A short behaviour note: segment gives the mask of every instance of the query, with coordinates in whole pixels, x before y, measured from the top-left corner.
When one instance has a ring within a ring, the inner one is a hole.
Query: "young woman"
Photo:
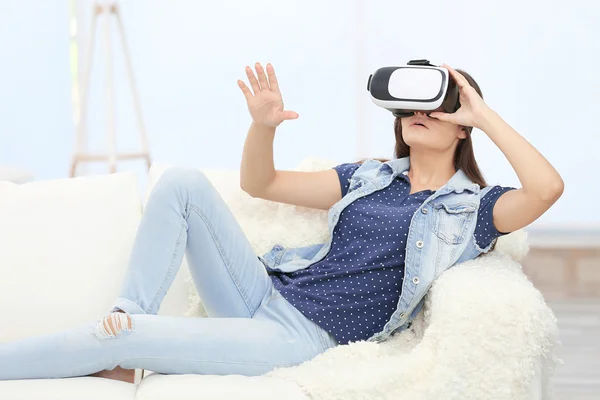
[[[527,226],[548,210],[563,192],[563,179],[541,154],[483,102],[477,83],[467,74],[445,66],[459,87],[461,107],[454,113],[419,113],[395,121],[395,159],[341,164],[329,170],[309,173],[274,169],[273,144],[276,127],[284,121],[297,118],[299,114],[285,110],[273,66],[256,64],[256,72],[246,67],[250,88],[238,80],[253,120],[245,144],[241,167],[241,187],[255,198],[327,210],[331,235],[327,243],[294,249],[278,247],[258,258],[228,208],[206,177],[196,170],[173,168],[164,173],[152,193],[139,228],[121,294],[105,319],[63,332],[35,337],[0,345],[0,380],[95,375],[132,382],[134,369],[141,368],[168,374],[228,374],[261,375],[275,368],[300,364],[334,346],[360,340],[381,341],[407,327],[423,305],[423,297],[433,281],[448,268],[489,251],[499,236]],[[181,318],[156,315],[186,251],[191,273],[209,318]],[[503,152],[519,177],[522,188],[487,186],[474,159],[471,135],[473,126],[483,131]]]

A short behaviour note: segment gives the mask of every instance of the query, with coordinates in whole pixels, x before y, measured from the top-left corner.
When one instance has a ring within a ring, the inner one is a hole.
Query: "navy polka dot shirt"
[[[275,272],[271,277],[276,289],[293,305],[307,317],[332,334],[340,344],[347,344],[351,341],[365,340],[383,329],[396,308],[401,293],[407,235],[411,219],[415,211],[434,191],[428,190],[410,194],[409,177],[401,173],[388,187],[356,200],[347,206],[341,213],[333,233],[331,249],[325,258],[305,269],[289,273]],[[483,248],[494,239],[504,234],[497,231],[492,223],[492,209],[495,202],[502,193],[515,188],[496,186],[485,195],[481,202],[475,237],[478,245]],[[347,194],[349,184],[348,180],[360,164],[348,163],[333,167],[338,173],[343,196]]]

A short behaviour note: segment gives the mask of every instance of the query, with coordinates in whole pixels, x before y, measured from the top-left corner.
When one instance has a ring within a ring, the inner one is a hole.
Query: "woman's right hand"
[[[267,63],[267,76],[261,64],[257,62],[255,66],[258,80],[250,66],[246,66],[246,73],[252,88],[251,91],[242,80],[238,80],[238,85],[242,91],[246,99],[249,111],[254,123],[265,126],[276,127],[286,120],[294,119],[298,118],[298,114],[294,111],[284,110],[284,105],[275,73],[272,65]]]

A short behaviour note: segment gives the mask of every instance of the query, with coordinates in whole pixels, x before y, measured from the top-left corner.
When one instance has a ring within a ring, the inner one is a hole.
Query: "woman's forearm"
[[[240,185],[243,190],[252,195],[256,195],[268,185],[273,179],[275,175],[273,148],[274,139],[276,128],[252,123],[248,132],[244,146],[240,171]]]
[[[564,184],[559,174],[537,149],[518,133],[493,110],[488,109],[482,119],[480,129],[484,131],[503,153],[515,171],[525,192],[529,194],[534,195],[542,200],[553,200],[562,193]]]

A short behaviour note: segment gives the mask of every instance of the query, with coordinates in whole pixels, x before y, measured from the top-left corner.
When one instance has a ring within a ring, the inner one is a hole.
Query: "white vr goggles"
[[[438,111],[453,113],[460,107],[458,88],[447,69],[433,65],[427,60],[410,60],[406,66],[386,67],[377,69],[368,79],[367,89],[370,93],[372,100],[375,104],[392,112],[395,117],[407,117],[413,115],[416,110],[427,113]]]

